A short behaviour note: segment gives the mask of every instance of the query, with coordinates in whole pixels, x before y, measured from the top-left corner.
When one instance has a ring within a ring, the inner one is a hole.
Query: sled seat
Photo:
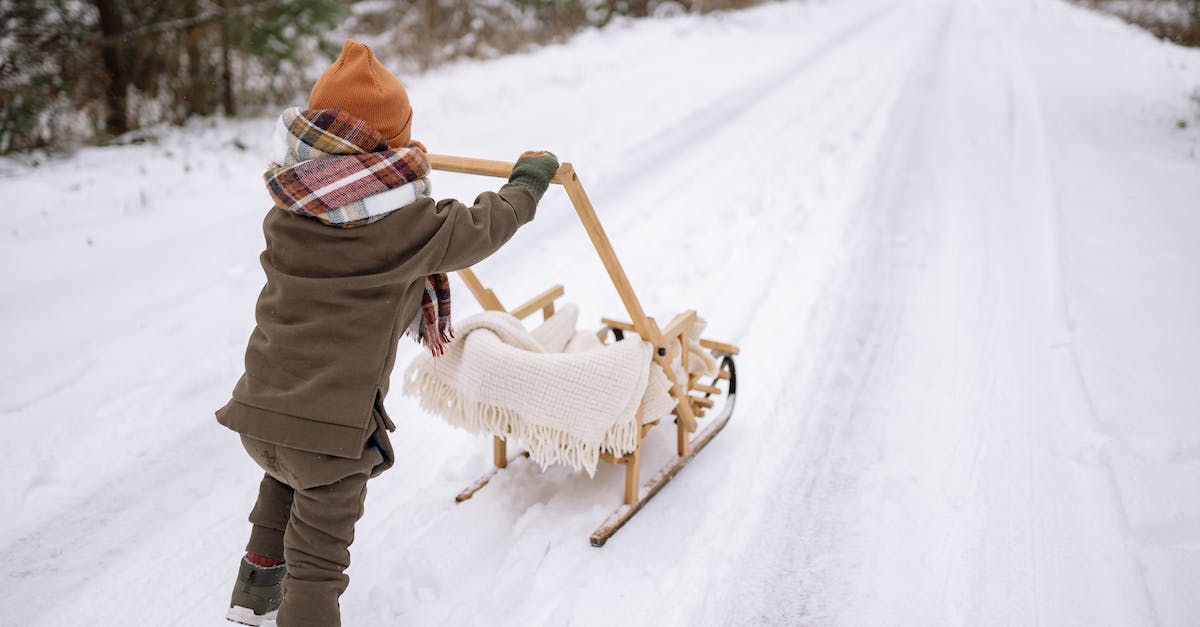
[[[579,308],[567,302],[533,328],[508,312],[484,311],[455,323],[455,338],[440,357],[419,351],[404,372],[404,394],[420,398],[421,406],[450,424],[476,434],[498,435],[507,441],[520,441],[541,468],[560,463],[594,475],[601,451],[621,456],[635,450],[640,440],[639,412],[644,416],[661,416],[670,412],[676,403],[668,391],[668,378],[651,363],[652,346],[647,342],[629,340],[605,344],[595,331],[578,328]]]
[[[732,412],[732,393],[718,412],[719,416],[714,428],[694,438],[672,411],[654,415],[644,415],[640,409],[637,417],[639,426],[638,445],[634,450],[622,455],[601,451],[598,456],[602,462],[624,466],[623,510],[631,513],[652,495],[723,427]],[[734,388],[732,357],[741,351],[737,346],[705,338],[690,338],[689,332],[700,320],[695,310],[687,310],[675,316],[661,331],[677,380],[685,381],[687,403],[695,418],[705,418],[714,408],[716,400]],[[565,295],[565,288],[559,283],[519,305],[507,310],[492,290],[485,288],[471,268],[457,272],[460,278],[485,309],[504,311],[521,320],[527,320],[540,311],[543,324],[558,312],[557,301]],[[641,480],[641,442],[654,428],[663,424],[665,418],[674,418],[679,461],[669,472],[661,472],[644,487]],[[509,446],[510,434],[493,433],[492,438],[492,454],[493,468],[456,495],[456,503],[468,500],[511,463],[531,455],[527,450],[512,452]],[[630,322],[604,317],[596,334],[600,344],[625,340],[628,334],[636,334],[636,327]],[[701,347],[722,362],[707,370],[692,364],[705,358],[695,352]],[[598,546],[607,539],[602,528],[592,542]],[[691,344],[692,350],[681,350]]]

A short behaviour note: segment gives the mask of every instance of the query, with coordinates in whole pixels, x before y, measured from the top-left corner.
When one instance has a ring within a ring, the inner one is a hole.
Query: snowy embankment
[[[620,500],[621,471],[602,467],[595,479],[518,462],[465,505],[451,497],[488,467],[487,442],[448,428],[396,393],[387,403],[397,422],[398,466],[372,483],[343,606],[346,625],[1098,625],[1190,625],[1200,613],[1200,329],[1200,154],[1197,106],[1189,97],[1200,85],[1200,54],[1167,45],[1121,22],[1052,0],[849,0],[776,4],[737,14],[648,21],[580,35],[567,44],[487,63],[463,64],[409,81],[417,137],[437,152],[502,159],[543,146],[574,163],[647,310],[661,320],[690,307],[710,319],[709,335],[741,345],[739,404],[731,425],[603,550],[588,547],[586,536]],[[236,381],[262,275],[256,264],[266,199],[261,183],[271,120],[266,118],[166,130],[156,145],[97,148],[34,168],[3,162],[0,190],[12,219],[0,238],[0,352],[0,458],[7,485],[0,498],[0,625],[218,625],[221,620],[260,472],[212,415]],[[477,272],[507,302],[519,302],[560,281],[588,321],[622,311],[562,192],[553,190],[534,221]],[[496,181],[438,174],[434,195],[470,198]],[[459,318],[479,309],[456,283]],[[664,460],[671,439],[661,432],[650,443]],[[398,361],[402,367],[417,349],[405,342]]]

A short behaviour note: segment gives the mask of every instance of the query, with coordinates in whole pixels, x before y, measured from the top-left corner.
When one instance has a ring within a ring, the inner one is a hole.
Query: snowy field
[[[1200,52],[1173,47],[1118,21],[1054,0],[814,0],[770,5],[741,13],[626,23],[532,53],[406,78],[416,113],[414,135],[438,153],[505,159],[543,146],[574,163],[648,312],[663,320],[688,307],[710,319],[709,336],[741,345],[739,403],[727,429],[602,550],[589,547],[587,535],[620,501],[621,469],[603,465],[595,478],[518,462],[463,506],[451,497],[489,466],[489,442],[449,428],[393,389],[398,465],[372,483],[342,606],[347,626],[1200,625],[1200,104]],[[0,195],[10,218],[0,237],[0,447],[0,624],[7,626],[221,625],[260,471],[212,416],[237,380],[262,274],[257,263],[267,197],[261,183],[272,119],[198,123],[164,133],[158,144],[90,149],[35,167],[0,161]],[[560,281],[589,322],[622,311],[561,189],[553,189],[532,224],[476,271],[506,302],[519,302]],[[469,200],[496,181],[438,174],[434,194]],[[458,318],[479,309],[456,282]],[[396,377],[418,348],[405,341]]]

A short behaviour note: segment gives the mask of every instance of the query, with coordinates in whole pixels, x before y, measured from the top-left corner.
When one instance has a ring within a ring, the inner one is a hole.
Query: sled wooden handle
[[[432,168],[436,170],[476,175],[490,176],[507,179],[510,175],[515,164],[510,162],[435,154],[427,154],[426,158]],[[569,163],[564,163],[559,167],[551,181],[553,183],[562,184],[571,179],[574,170]]]

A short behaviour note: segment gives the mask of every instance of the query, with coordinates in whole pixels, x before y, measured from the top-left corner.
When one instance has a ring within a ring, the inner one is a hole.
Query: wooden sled
[[[648,341],[656,348],[653,358],[662,368],[671,385],[670,392],[677,404],[672,413],[676,427],[677,458],[665,464],[647,481],[641,482],[642,441],[650,430],[661,423],[663,417],[638,417],[641,427],[638,445],[633,452],[620,457],[602,454],[603,461],[625,465],[624,504],[613,512],[590,537],[592,546],[600,547],[627,522],[686,464],[725,426],[732,414],[736,396],[736,371],[733,357],[740,352],[737,346],[701,338],[698,343],[719,359],[719,370],[713,378],[691,375],[687,381],[678,381],[669,361],[667,346],[677,338],[685,348],[688,344],[687,332],[696,318],[695,310],[687,310],[677,315],[662,329],[653,318],[646,315],[571,164],[563,162],[551,181],[564,187],[628,314],[628,321],[603,318],[602,322],[617,342],[631,332]],[[540,311],[545,319],[554,314],[556,300],[564,294],[564,286],[556,285],[518,306],[506,309],[494,292],[484,286],[469,267],[457,272],[477,300],[487,310],[505,311],[522,320]],[[431,154],[426,157],[434,170],[508,178],[515,164],[505,162]],[[523,453],[510,458],[503,433],[493,436],[493,458],[495,467],[457,495],[456,502],[462,502],[470,498],[511,462],[527,454]],[[697,419],[710,412],[711,417],[704,429],[698,429]],[[683,371],[687,373],[687,349],[681,351]],[[715,399],[724,396],[724,403],[714,411]]]

